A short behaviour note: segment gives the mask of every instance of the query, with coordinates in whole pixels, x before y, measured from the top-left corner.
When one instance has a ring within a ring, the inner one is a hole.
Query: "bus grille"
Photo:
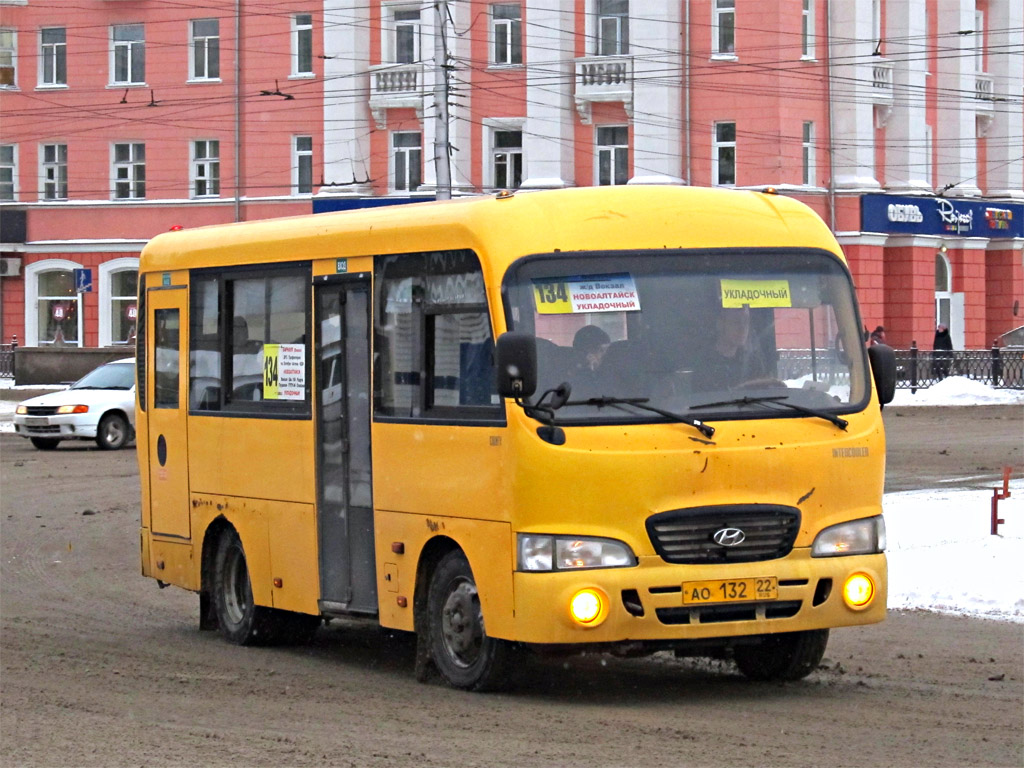
[[[646,524],[648,534],[657,553],[667,562],[677,564],[693,564],[750,562],[768,560],[784,557],[790,552],[800,526],[800,512],[798,508],[772,505],[749,504],[714,506],[675,510],[658,514],[647,519]],[[739,529],[743,534],[743,541],[733,546],[723,546],[713,541],[714,533],[726,528]]]
[[[800,612],[802,601],[790,601],[768,602],[713,606],[656,608],[657,617],[662,624],[670,625],[689,624],[704,624],[791,618]]]

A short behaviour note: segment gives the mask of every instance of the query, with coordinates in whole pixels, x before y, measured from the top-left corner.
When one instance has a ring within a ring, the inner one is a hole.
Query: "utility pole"
[[[434,4],[435,14],[435,39],[434,52],[435,64],[434,99],[437,123],[434,144],[434,158],[436,177],[436,199],[446,200],[451,198],[451,178],[449,148],[449,112],[448,108],[449,90],[449,81],[448,54],[446,40],[446,29],[448,12],[446,0],[436,0]]]

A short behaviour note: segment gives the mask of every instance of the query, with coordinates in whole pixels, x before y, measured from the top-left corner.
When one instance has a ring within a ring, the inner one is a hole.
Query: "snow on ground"
[[[1024,561],[1024,479],[1010,482],[1011,497],[999,503],[999,516],[1006,520],[997,536],[990,535],[992,490],[945,489],[888,493],[882,501],[888,536],[889,587],[888,606],[895,609],[921,609],[1024,623],[1024,573],[1019,564]],[[1024,393],[1018,390],[997,390],[962,377],[951,377],[912,396],[909,390],[897,390],[895,405],[955,405],[1024,404]],[[13,432],[11,420],[17,402],[0,399],[0,432]]]

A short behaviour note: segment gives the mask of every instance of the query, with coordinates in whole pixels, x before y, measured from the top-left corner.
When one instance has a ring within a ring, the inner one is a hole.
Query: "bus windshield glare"
[[[525,258],[513,265],[505,283],[510,329],[536,335],[538,387],[534,402],[547,391],[567,382],[572,389],[567,403],[557,411],[558,423],[620,423],[665,420],[653,408],[709,419],[807,416],[806,408],[826,414],[849,413],[864,407],[870,392],[866,356],[849,273],[834,255],[809,248],[751,250],[679,251],[552,254]]]

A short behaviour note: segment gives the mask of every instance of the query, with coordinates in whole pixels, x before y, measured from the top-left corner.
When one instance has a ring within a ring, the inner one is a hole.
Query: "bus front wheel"
[[[498,690],[506,686],[513,653],[513,646],[510,642],[490,637],[486,634],[476,584],[468,561],[461,551],[455,550],[443,557],[432,576],[428,596],[428,627],[430,651],[435,664],[444,679],[453,687],[474,691]]]
[[[238,534],[233,530],[226,530],[220,537],[214,559],[213,582],[213,599],[215,612],[222,635],[230,642],[240,645],[263,645],[307,642],[320,624],[320,617],[258,606],[254,603],[244,550]]]
[[[830,631],[826,629],[784,633],[764,636],[760,644],[737,646],[734,650],[734,659],[741,672],[750,679],[762,681],[794,681],[804,678],[817,668],[824,655]]]

